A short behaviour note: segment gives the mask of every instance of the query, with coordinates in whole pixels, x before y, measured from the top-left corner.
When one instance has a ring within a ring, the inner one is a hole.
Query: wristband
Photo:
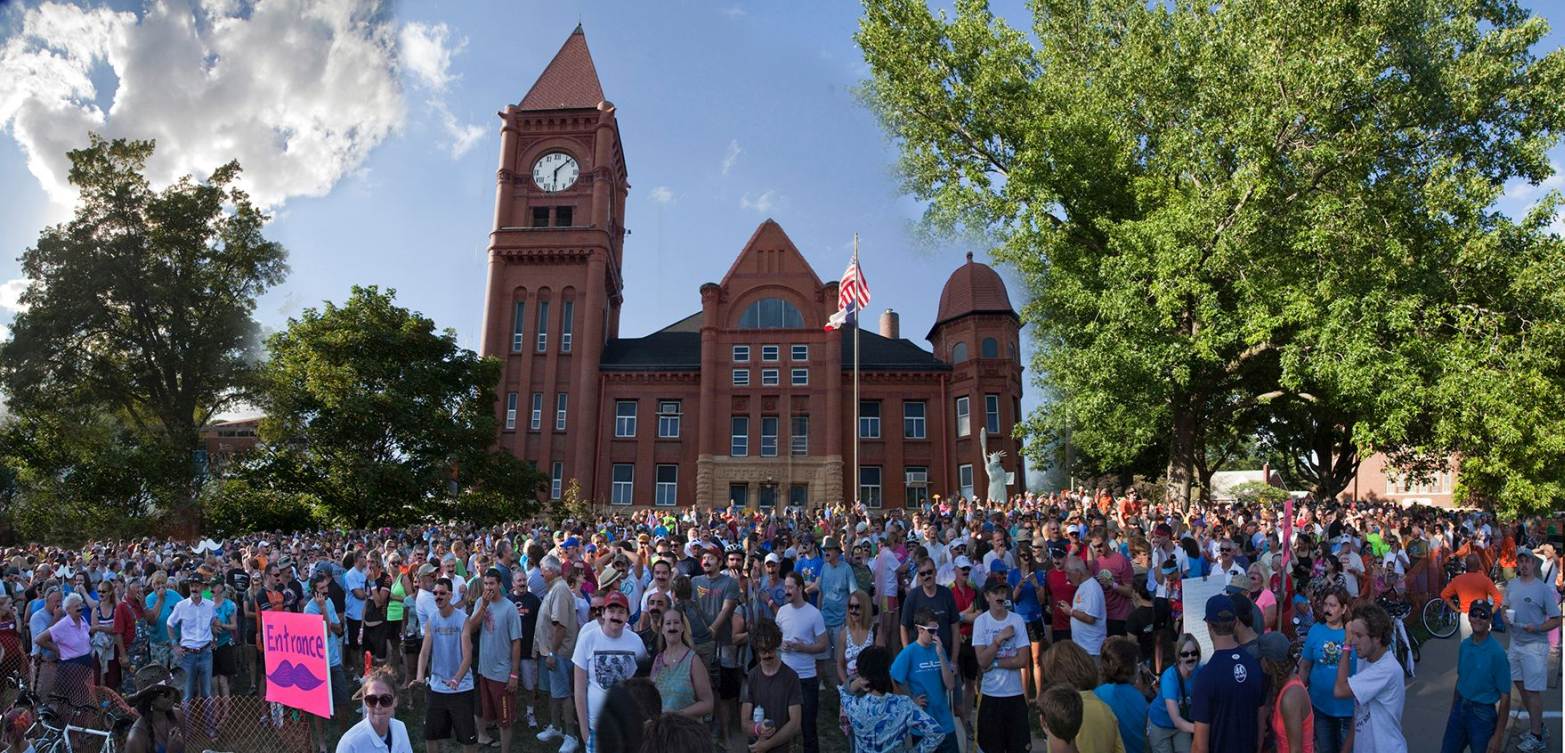
[[[511,679],[518,679],[518,675],[514,673],[513,673],[509,675],[510,680]]]

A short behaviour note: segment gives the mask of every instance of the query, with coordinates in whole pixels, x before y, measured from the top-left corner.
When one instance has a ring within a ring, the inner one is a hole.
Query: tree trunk
[[[1191,500],[1192,482],[1192,472],[1196,447],[1196,422],[1194,414],[1188,408],[1182,396],[1178,396],[1174,405],[1169,457],[1167,469],[1167,500],[1178,504],[1181,510],[1188,511]]]

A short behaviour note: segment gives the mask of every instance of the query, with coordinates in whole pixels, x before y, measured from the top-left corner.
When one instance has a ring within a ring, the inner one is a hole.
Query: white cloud
[[[649,196],[655,203],[662,204],[669,204],[673,202],[675,197],[673,192],[668,186],[657,186],[650,192]]]
[[[1539,197],[1546,192],[1553,190],[1565,189],[1565,166],[1551,160],[1552,174],[1547,178],[1537,184],[1531,184],[1524,182],[1517,182],[1510,187],[1502,194],[1500,202],[1515,205],[1525,204],[1529,210]]]
[[[741,208],[754,210],[763,213],[767,212],[780,205],[783,199],[776,191],[769,190],[762,193],[752,200],[750,194],[746,193],[741,197],[740,204]]]
[[[745,16],[746,12],[743,8],[736,5],[719,9],[719,13],[731,19],[736,19]]]
[[[0,324],[0,344],[8,340],[10,336],[10,327],[4,324]]]
[[[20,298],[30,283],[26,278],[16,278],[0,283],[0,311],[8,311],[16,313],[25,312],[27,307],[20,303]]]
[[[454,46],[449,43],[450,31],[444,23],[430,25],[417,22],[410,22],[402,27],[398,40],[403,66],[417,80],[434,91],[443,91],[453,78],[449,71],[453,55],[465,47],[466,39],[458,40]]]
[[[474,146],[485,133],[483,128],[475,124],[461,124],[442,100],[431,100],[430,104],[439,115],[442,128],[449,140],[449,149],[452,159],[459,159]]]
[[[743,151],[736,140],[731,140],[721,165],[721,171],[723,175],[727,175],[730,171]]]

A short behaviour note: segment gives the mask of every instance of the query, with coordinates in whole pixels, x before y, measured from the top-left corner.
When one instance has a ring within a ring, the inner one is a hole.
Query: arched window
[[[981,341],[980,354],[982,358],[990,359],[999,357],[998,344],[996,339],[992,337],[986,337]]]
[[[798,309],[786,300],[779,298],[762,298],[752,303],[742,314],[739,324],[739,329],[765,329],[804,328],[803,316]]]
[[[968,349],[965,342],[959,341],[952,347],[951,356],[951,360],[953,364],[965,362],[968,358]]]

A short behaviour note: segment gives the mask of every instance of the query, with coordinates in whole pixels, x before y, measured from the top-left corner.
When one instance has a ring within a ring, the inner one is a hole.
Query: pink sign
[[[266,700],[304,711],[323,718],[330,718],[332,714],[332,701],[328,659],[327,630],[323,615],[267,611],[261,613],[261,634],[266,679]]]

